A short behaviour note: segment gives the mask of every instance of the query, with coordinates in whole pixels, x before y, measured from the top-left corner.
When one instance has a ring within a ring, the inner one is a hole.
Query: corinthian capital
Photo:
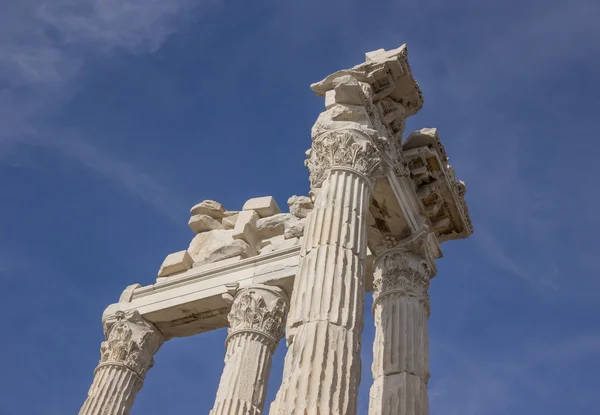
[[[120,311],[115,314],[114,319],[106,329],[105,333],[107,340],[101,343],[101,359],[98,367],[109,365],[125,366],[143,379],[148,371],[153,365],[154,361],[153,357],[163,343],[164,339],[161,333],[150,323],[141,317],[137,311],[128,315]]]
[[[288,301],[287,297],[283,291],[276,287],[261,285],[253,285],[239,291],[236,295],[230,312],[228,318],[230,324],[228,340],[238,333],[253,332],[261,334],[271,341],[274,347],[283,336],[288,306]]]
[[[385,252],[376,258],[374,265],[374,306],[381,298],[391,295],[397,295],[417,298],[424,303],[427,309],[429,308],[429,297],[427,291],[430,285],[431,271],[427,261],[421,256],[402,249],[396,249]]]
[[[382,161],[378,150],[369,137],[358,131],[347,129],[325,131],[313,140],[312,147],[307,153],[306,165],[310,172],[311,189],[320,187],[330,170],[337,168],[344,168],[351,169],[363,175],[372,183],[375,179],[383,174]]]

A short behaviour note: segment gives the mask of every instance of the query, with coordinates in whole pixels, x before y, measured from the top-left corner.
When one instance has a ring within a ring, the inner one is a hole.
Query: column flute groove
[[[429,298],[427,291],[429,287],[431,274],[424,257],[402,249],[395,249],[382,253],[374,262],[374,297],[373,310],[376,331],[374,344],[372,369],[374,381],[370,392],[369,415],[429,415],[428,405],[427,386],[429,375],[429,349],[428,332]]]
[[[262,285],[253,285],[239,291],[233,300],[232,308],[228,315],[230,325],[229,334],[226,341],[226,352],[225,363],[214,406],[210,413],[212,415],[262,415],[273,354],[279,341],[283,336],[288,305],[287,296],[280,288]]]

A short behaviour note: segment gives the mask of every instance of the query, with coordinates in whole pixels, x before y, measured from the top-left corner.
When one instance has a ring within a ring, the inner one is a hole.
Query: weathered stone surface
[[[199,203],[193,207],[190,211],[191,215],[207,215],[215,219],[220,219],[224,217],[225,208],[219,203],[215,201],[210,200],[206,200]]]
[[[107,340],[101,344],[100,352],[101,356],[99,364],[94,373],[94,379],[91,387],[88,392],[88,396],[79,412],[79,415],[106,415],[129,414],[137,393],[141,389],[147,372],[153,365],[153,357],[165,339],[155,326],[143,319],[137,311],[130,314],[120,313],[112,324],[105,323],[105,335]]]
[[[261,246],[260,255],[265,254],[279,250],[293,247],[300,244],[300,238],[292,238],[286,239],[283,235],[279,235],[272,238],[266,239],[261,242]]]
[[[158,273],[158,277],[163,277],[177,273],[185,271],[191,268],[193,264],[193,259],[186,250],[185,250],[170,254],[166,257],[161,266]]]
[[[276,214],[281,213],[281,211],[277,204],[275,200],[272,196],[264,196],[266,197],[261,197],[250,199],[245,203],[242,210],[245,211],[252,210],[256,211],[261,218],[271,216]]]
[[[294,238],[299,238],[303,236],[304,232],[305,222],[304,220],[300,220],[294,217],[295,220],[286,221],[285,226],[286,228],[283,236],[287,239]]]
[[[239,212],[225,212],[225,216],[222,220],[222,225],[223,225],[225,229],[233,229],[239,216]]]
[[[257,251],[260,246],[260,239],[256,225],[259,218],[259,216],[254,210],[249,210],[240,212],[233,231],[232,236],[233,239],[239,239],[245,241]]]
[[[233,239],[234,230],[222,230],[215,230],[198,234],[194,238],[190,244],[188,251],[191,256],[196,263],[209,263],[237,256],[239,255],[245,258],[251,256],[256,255],[257,251],[242,240],[237,239]]]
[[[280,288],[261,285],[254,285],[241,290],[236,294],[228,319],[230,323],[229,334],[226,341],[227,350],[225,364],[213,409],[209,415],[258,415],[263,413],[267,386],[273,353],[277,344],[283,335],[288,304],[287,296]]]
[[[290,197],[287,202],[289,207],[290,213],[299,218],[306,218],[313,209],[314,205],[310,197],[304,196],[295,196]]]
[[[196,233],[206,232],[212,230],[223,229],[224,227],[220,222],[208,215],[202,214],[198,214],[191,217],[188,223],[189,227]]]

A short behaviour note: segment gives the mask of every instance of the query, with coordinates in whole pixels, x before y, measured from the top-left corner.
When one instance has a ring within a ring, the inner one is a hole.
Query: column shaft
[[[259,415],[263,413],[267,387],[273,354],[279,339],[283,337],[283,332],[288,305],[285,293],[278,288],[261,285],[255,285],[243,289],[236,295],[228,318],[230,325],[224,369],[221,378],[214,406],[210,415]]]
[[[80,410],[79,415],[125,415],[129,414],[137,393],[141,389],[143,382],[138,375],[133,372],[125,366],[109,365],[105,365],[97,368],[93,383],[88,393],[88,397]]]
[[[374,358],[372,368],[374,380],[370,395],[369,415],[428,415],[427,385],[429,374],[428,317],[429,312],[427,291],[429,280],[423,260],[410,252],[394,252],[386,254],[375,261],[375,271],[374,312],[376,331],[374,346]]]
[[[305,233],[299,270],[295,280],[288,324],[288,351],[285,361],[283,382],[271,410],[272,415],[296,414],[349,415],[356,413],[357,392],[360,379],[360,339],[363,327],[364,281],[364,259],[366,255],[366,229],[365,220],[370,194],[369,183],[364,176],[348,169],[334,169],[324,181],[316,199]]]

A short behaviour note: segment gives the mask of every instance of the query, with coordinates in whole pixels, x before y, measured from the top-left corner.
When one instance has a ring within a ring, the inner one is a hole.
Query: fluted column
[[[383,252],[374,262],[374,301],[373,308],[376,330],[374,345],[374,358],[372,367],[374,382],[370,392],[369,415],[429,415],[428,405],[427,386],[429,375],[429,350],[428,333],[429,299],[427,292],[431,275],[427,262],[419,255],[400,249]]]
[[[150,323],[145,320],[137,312],[127,315],[119,311],[116,315],[116,321],[105,330],[106,339],[101,346],[101,359],[95,371],[94,379],[86,399],[78,415],[128,415],[134,402],[137,392],[141,389],[147,372],[153,365],[153,356],[162,344],[164,340],[162,334]]]
[[[262,285],[254,285],[241,290],[236,294],[228,319],[230,323],[229,335],[226,341],[227,350],[224,367],[215,402],[211,415],[258,415],[263,413],[267,385],[273,354],[279,341],[283,336],[288,305],[287,296],[280,288]]]
[[[295,279],[287,328],[288,350],[284,366],[283,382],[270,411],[271,415],[307,414],[322,415],[356,415],[357,392],[360,379],[360,348],[363,323],[364,281],[364,261],[366,254],[366,217],[375,173],[380,170],[380,161],[372,144],[360,134],[353,131],[338,130],[325,133],[314,139],[308,162],[316,195],[315,206],[309,217],[304,236],[299,269]]]

